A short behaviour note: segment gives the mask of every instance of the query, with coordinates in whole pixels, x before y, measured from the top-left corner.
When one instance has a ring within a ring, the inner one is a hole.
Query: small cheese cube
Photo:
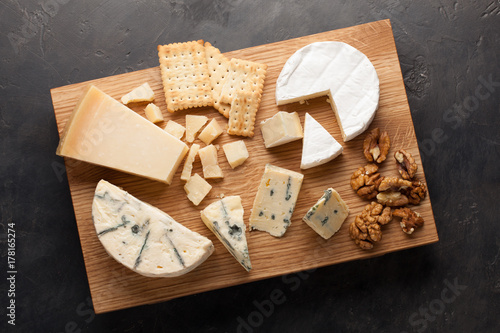
[[[303,138],[303,132],[299,117],[297,112],[290,113],[282,111],[280,111],[273,116],[273,117],[261,122],[261,129],[264,141],[265,147],[270,148]]]
[[[244,163],[245,160],[249,157],[249,153],[243,140],[239,140],[223,145],[222,147],[228,162],[233,169],[240,165]]]
[[[126,104],[140,102],[150,102],[154,100],[154,93],[153,91],[147,82],[134,89],[130,92],[122,97],[121,100],[123,104]]]
[[[282,168],[267,164],[256,195],[249,220],[249,228],[268,232],[271,236],[282,237],[291,224],[291,220],[295,205],[302,183],[304,176],[299,173]]]
[[[191,115],[186,115],[186,141],[192,143],[195,139],[195,137],[198,132],[205,124],[208,120],[209,119],[205,116]]]
[[[192,176],[191,176],[184,186],[184,190],[186,191],[188,199],[196,206],[203,200],[210,191],[212,187],[208,182],[196,173]]]
[[[185,127],[176,122],[172,120],[168,120],[167,124],[164,129],[164,130],[172,135],[178,139],[181,139],[184,134],[185,130]]]
[[[218,160],[217,151],[216,147],[211,144],[201,149],[198,152],[203,168],[204,179],[219,178],[223,178],[222,170],[218,164]]]
[[[190,149],[183,168],[181,175],[181,180],[187,181],[191,177],[191,173],[193,168],[193,162],[194,162],[200,148],[200,145],[196,144],[193,144]]]
[[[221,135],[223,131],[222,129],[216,120],[217,119],[212,119],[212,120],[199,135],[198,138],[206,144],[208,145],[214,140]]]
[[[159,107],[152,103],[149,103],[145,109],[146,118],[151,121],[151,122],[156,123],[160,122],[164,120],[163,117],[162,113]]]
[[[327,240],[338,231],[347,217],[349,213],[348,207],[337,192],[333,188],[328,188],[324,193],[324,194],[313,207],[312,206],[303,218],[303,221],[322,237]]]

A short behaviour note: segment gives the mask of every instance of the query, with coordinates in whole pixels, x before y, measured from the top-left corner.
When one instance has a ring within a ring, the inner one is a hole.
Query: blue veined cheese
[[[249,272],[252,267],[250,259],[246,237],[245,233],[246,227],[243,221],[244,210],[242,205],[240,196],[228,196],[209,205],[201,212],[201,218],[205,224],[217,237],[238,262]]]
[[[291,219],[302,183],[304,175],[299,173],[269,164],[267,164],[256,195],[249,220],[249,228],[269,232],[272,236],[279,237],[283,236],[287,229],[291,224]]]
[[[339,230],[349,213],[348,207],[337,192],[333,188],[328,188],[323,195],[313,207],[312,206],[303,218],[303,221],[322,237],[328,239],[334,235]]]
[[[102,179],[96,188],[92,206],[92,216],[97,235],[108,254],[128,268],[144,276],[157,277],[173,277],[187,273],[201,264],[212,254],[214,249],[213,244],[209,239],[189,229],[178,223],[166,213],[146,203],[141,201],[119,188]]]

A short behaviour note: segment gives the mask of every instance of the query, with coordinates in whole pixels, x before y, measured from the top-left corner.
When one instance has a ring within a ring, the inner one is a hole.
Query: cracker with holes
[[[230,104],[226,103],[222,103],[220,100],[221,93],[224,82],[229,72],[230,61],[221,53],[219,49],[213,46],[209,42],[205,42],[205,53],[208,66],[210,80],[212,91],[213,104],[214,108],[227,118],[229,118]]]
[[[254,133],[254,127],[256,115],[260,104],[261,94],[257,92],[249,92],[241,91],[236,93],[231,104],[231,109],[229,117],[227,133],[233,135],[237,135],[249,137],[253,137]]]
[[[213,102],[208,68],[203,40],[180,43],[175,43],[158,46],[158,54],[160,63],[161,75],[166,99],[167,109],[170,113],[190,108],[208,106],[212,106]]]

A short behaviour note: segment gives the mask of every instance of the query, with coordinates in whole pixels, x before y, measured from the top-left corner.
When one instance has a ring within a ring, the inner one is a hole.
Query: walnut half
[[[394,156],[396,160],[398,166],[398,170],[402,178],[408,180],[412,179],[415,175],[417,171],[418,167],[414,159],[411,154],[407,152],[403,149],[398,150],[400,151],[395,152]]]
[[[395,209],[393,213],[393,216],[401,217],[402,219],[400,225],[403,231],[407,234],[411,234],[418,228],[423,226],[424,222],[423,218],[421,217],[419,213],[414,211],[407,207]]]
[[[381,240],[382,235],[381,226],[382,225],[386,224],[392,220],[392,212],[390,207],[383,207],[382,205],[372,201],[370,204],[366,205],[363,211],[355,217],[355,221],[349,226],[349,232],[350,236],[361,249],[369,249],[373,248],[373,243]]]
[[[368,163],[365,167],[361,167],[356,170],[351,177],[350,183],[352,187],[361,198],[369,200],[375,197],[378,193],[378,186],[382,180],[379,173],[377,173],[378,169],[377,165],[373,163]]]
[[[368,162],[375,162],[379,163],[383,162],[386,158],[390,148],[390,139],[387,132],[385,131],[380,132],[380,128],[375,128],[367,134],[366,138],[364,139],[363,146],[364,155]]]

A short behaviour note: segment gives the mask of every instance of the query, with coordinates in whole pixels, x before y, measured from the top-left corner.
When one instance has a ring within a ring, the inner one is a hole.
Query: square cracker
[[[225,80],[228,75],[229,71],[230,61],[221,53],[219,49],[213,46],[209,42],[205,42],[205,53],[208,66],[209,74],[212,89],[213,107],[217,110],[227,118],[229,117],[230,104],[220,102],[220,97],[223,85]]]
[[[232,101],[229,116],[227,133],[233,135],[238,135],[242,136],[253,137],[254,133],[254,127],[256,115],[261,101],[261,94],[257,92],[240,92],[242,91],[236,93]]]
[[[174,43],[166,45],[158,45],[158,53],[160,64],[161,74],[165,95],[168,112],[172,112],[195,107],[212,106],[213,102],[208,68],[203,40],[180,43]]]
[[[242,92],[259,94],[259,100],[262,93],[267,69],[267,65],[239,59],[233,58],[230,63],[229,73],[222,89],[220,101],[223,103],[232,104],[233,99],[237,93]]]

